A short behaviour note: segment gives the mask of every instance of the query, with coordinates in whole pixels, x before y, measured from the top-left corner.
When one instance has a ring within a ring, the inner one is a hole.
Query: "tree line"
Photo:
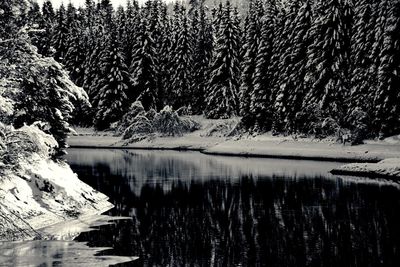
[[[51,56],[63,64],[76,84],[83,87],[90,97],[92,106],[90,119],[97,128],[106,128],[124,114],[135,100],[140,100],[145,108],[161,110],[166,104],[178,109],[184,106],[192,114],[204,114],[209,118],[227,118],[241,115],[243,128],[251,132],[262,132],[271,130],[276,133],[309,133],[318,135],[332,134],[339,129],[349,129],[358,139],[368,137],[383,137],[400,132],[400,0],[297,0],[289,1],[269,0],[251,0],[247,11],[244,15],[228,2],[215,7],[206,6],[201,0],[192,0],[186,5],[175,3],[171,9],[161,0],[149,0],[141,6],[137,2],[128,0],[126,7],[113,8],[109,0],[102,0],[96,4],[93,0],[86,0],[84,7],[76,8],[71,4],[54,10],[50,1],[46,1],[41,9],[36,3],[30,6],[27,17],[28,24],[37,26],[38,30],[32,34],[32,41],[42,55]]]

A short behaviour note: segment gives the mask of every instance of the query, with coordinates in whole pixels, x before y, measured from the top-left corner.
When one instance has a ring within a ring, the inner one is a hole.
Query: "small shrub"
[[[136,117],[140,115],[140,116],[144,116],[145,114],[146,113],[142,104],[140,101],[135,101],[131,106],[128,111],[117,124],[118,125],[114,126],[116,129],[117,134],[123,134],[127,128],[133,124]]]
[[[199,124],[193,120],[189,118],[181,118],[170,106],[166,106],[163,110],[156,114],[153,121],[154,129],[157,133],[159,133],[163,136],[181,136],[185,133],[190,132],[196,130],[200,128]]]
[[[123,141],[124,140],[132,138],[134,135],[139,134],[148,134],[153,132],[153,128],[152,123],[147,117],[140,115],[136,117],[135,117],[132,123],[124,132],[122,136]]]
[[[160,133],[165,136],[173,136],[178,135],[178,136],[182,135],[183,131],[183,126],[179,117],[177,113],[173,111],[171,107],[170,106],[166,106],[165,108],[155,115],[153,123],[154,125],[154,129],[159,133]]]
[[[34,153],[44,158],[48,158],[54,155],[58,146],[56,140],[50,135],[45,133],[37,127],[42,124],[37,123],[31,126],[24,126],[16,130],[12,127],[0,123],[0,159],[3,164],[10,165],[16,165],[20,159],[25,159],[30,158]]]

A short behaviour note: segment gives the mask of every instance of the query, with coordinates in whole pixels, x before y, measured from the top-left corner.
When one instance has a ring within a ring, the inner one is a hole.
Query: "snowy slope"
[[[0,240],[8,240],[31,239],[39,236],[44,238],[38,229],[66,220],[92,214],[99,214],[113,207],[105,195],[96,191],[78,179],[77,175],[73,173],[67,164],[61,162],[57,163],[48,159],[43,159],[38,156],[28,162],[21,162],[21,168],[17,170],[7,170],[0,180],[0,225],[5,226],[0,228]]]

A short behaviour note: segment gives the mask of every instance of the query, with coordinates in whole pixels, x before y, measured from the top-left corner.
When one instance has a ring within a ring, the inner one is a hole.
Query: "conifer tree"
[[[51,42],[53,31],[54,10],[53,9],[50,1],[48,0],[43,3],[42,12],[40,12],[40,8],[37,2],[33,1],[32,0],[30,8],[28,12],[28,22],[29,26],[35,29],[35,31],[31,31],[30,34],[31,43],[37,47],[39,53],[45,56],[51,56]]]
[[[373,103],[374,95],[377,85],[377,78],[376,68],[371,52],[373,48],[375,40],[374,27],[375,29],[374,4],[375,1],[367,0],[358,0],[355,5],[355,23],[353,29],[353,35],[351,43],[351,86],[349,98],[347,99],[348,103],[347,119],[350,126],[355,131],[364,131],[357,134],[365,135],[359,138],[366,137],[366,131],[371,129],[370,121],[373,119]]]
[[[253,81],[253,91],[251,92],[250,113],[253,117],[254,125],[254,131],[258,132],[262,131],[266,131],[270,129],[272,124],[272,97],[271,84],[272,74],[269,72],[273,55],[273,47],[275,35],[276,23],[274,16],[275,12],[275,7],[274,3],[271,3],[266,6],[265,15],[262,20],[261,35],[257,50],[255,71]]]
[[[310,1],[306,1],[299,10],[291,26],[290,31],[288,34],[289,46],[285,54],[285,64],[282,68],[282,77],[280,80],[281,83],[277,95],[274,106],[276,110],[276,115],[275,119],[280,121],[274,125],[281,124],[283,128],[275,130],[294,133],[300,129],[301,125],[307,123],[303,121],[299,121],[299,116],[298,114],[302,112],[303,99],[306,92],[306,89],[304,85],[304,77],[306,73],[307,55],[306,56],[307,50],[312,41],[309,36],[312,20],[311,5]]]
[[[54,32],[54,36],[52,41],[54,49],[55,49],[54,58],[59,62],[63,61],[66,53],[67,51],[67,37],[68,31],[66,23],[66,18],[65,9],[63,4],[61,4],[61,5],[57,12],[55,29]]]
[[[139,25],[139,7],[137,1],[135,0],[132,2],[129,0],[127,1],[126,16],[126,20],[124,26],[122,40],[122,47],[125,57],[125,63],[128,67],[129,66],[132,60],[132,50],[135,43],[137,29]]]
[[[95,97],[95,100],[97,104],[96,110],[96,114],[94,119],[95,125],[98,129],[104,129],[109,127],[110,123],[117,121],[127,111],[127,102],[128,98],[127,96],[128,84],[130,79],[127,66],[124,63],[124,57],[117,38],[117,32],[114,25],[107,39],[106,48],[102,51],[100,61],[102,76],[97,83],[98,92]]]
[[[239,114],[239,101],[238,97],[240,69],[239,55],[240,49],[238,45],[239,39],[239,30],[236,23],[232,8],[229,1],[227,1],[222,13],[221,24],[217,36],[213,62],[211,66],[210,79],[208,85],[208,89],[206,101],[206,108],[205,113],[208,118],[228,118]]]
[[[66,53],[63,61],[66,68],[69,72],[71,80],[78,86],[82,86],[84,81],[84,77],[85,49],[84,51],[85,45],[85,39],[83,33],[83,29],[77,20],[74,20],[68,29],[67,42],[68,49]]]
[[[309,90],[305,97],[303,107],[306,112],[311,115],[317,112],[321,112],[322,119],[329,117],[335,120],[339,125],[344,124],[342,120],[346,109],[344,105],[344,101],[349,89],[349,78],[348,74],[349,68],[350,37],[351,21],[349,18],[351,14],[351,10],[347,2],[343,0],[332,0],[320,3],[318,18],[311,29],[311,38],[314,40],[308,50],[308,58],[306,80]]]
[[[208,70],[212,54],[212,28],[207,17],[205,7],[201,4],[198,10],[194,10],[192,16],[192,23],[191,30],[192,34],[191,38],[193,43],[193,75],[191,87],[192,87],[192,112],[196,114],[201,114],[204,109],[205,93],[207,84]]]
[[[172,93],[172,97],[174,101],[172,106],[176,109],[186,105],[191,102],[192,92],[191,83],[192,85],[193,59],[193,45],[191,37],[189,31],[189,25],[187,16],[183,15],[182,20],[180,26],[177,30],[177,34],[175,35],[173,55],[172,62],[172,67],[171,84],[173,89]]]
[[[130,71],[132,80],[132,90],[130,93],[130,98],[140,100],[142,103],[144,108],[148,110],[148,109],[152,108],[156,109],[157,103],[157,98],[156,75],[157,75],[154,60],[155,51],[154,44],[151,34],[148,30],[148,26],[144,20],[141,19],[137,34],[137,39],[135,43],[135,47],[133,49],[132,62],[130,67]]]
[[[261,21],[264,14],[264,11],[262,3],[260,0],[250,1],[249,9],[247,17],[247,22],[245,34],[244,45],[244,54],[242,64],[241,80],[240,93],[240,110],[242,117],[242,123],[246,126],[244,127],[249,127],[253,125],[255,121],[251,121],[250,110],[251,94],[253,90],[253,80],[254,74],[256,67],[256,61],[258,45],[261,38]]]
[[[375,104],[375,119],[374,123],[378,131],[380,137],[385,137],[400,131],[400,92],[399,88],[400,80],[400,1],[396,0],[390,4],[387,20],[386,30],[385,30],[382,50],[380,54],[381,61],[379,66],[378,87],[376,91],[374,102]]]
[[[53,31],[55,15],[51,0],[47,0],[43,3],[42,10],[42,17],[41,21],[40,28],[43,32],[43,34],[41,34],[41,44],[38,48],[38,52],[43,55],[45,56],[49,56],[52,54],[51,47],[52,40],[53,36]]]
[[[167,5],[163,5],[161,11],[160,17],[161,21],[161,28],[160,45],[158,48],[158,64],[159,66],[157,71],[158,79],[158,94],[157,109],[159,110],[163,109],[167,105],[171,105],[172,101],[170,92],[172,91],[171,80],[172,73],[173,71],[171,67],[173,54],[173,34],[172,25],[173,23],[168,15]]]

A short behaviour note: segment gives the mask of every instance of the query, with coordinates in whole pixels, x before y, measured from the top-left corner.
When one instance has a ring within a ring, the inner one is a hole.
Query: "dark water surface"
[[[112,225],[102,226],[96,231],[80,234],[77,241],[89,241],[89,246],[114,248],[106,255],[138,256],[139,260],[121,266],[333,266],[400,266],[400,185],[394,182],[340,177],[331,175],[327,172],[341,163],[264,159],[252,159],[203,155],[195,152],[69,149],[68,161],[81,179],[108,196],[116,207],[107,214],[114,216],[129,216],[133,220],[121,220]]]

